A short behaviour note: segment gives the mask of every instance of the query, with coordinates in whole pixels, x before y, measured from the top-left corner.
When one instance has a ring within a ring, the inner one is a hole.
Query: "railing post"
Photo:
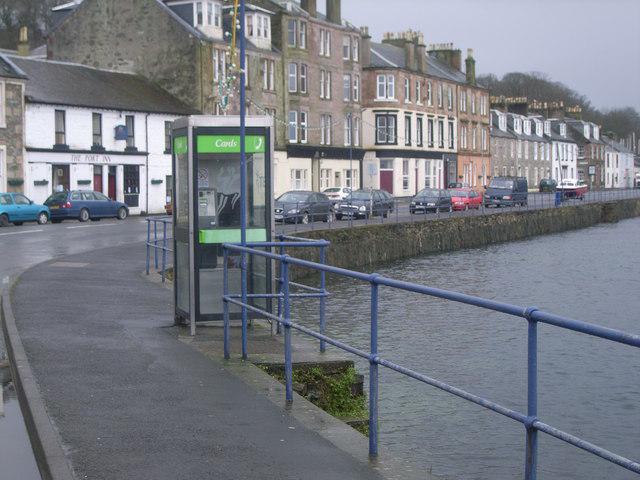
[[[378,347],[377,343],[378,329],[378,285],[376,281],[377,274],[372,274],[371,279],[371,320],[370,343],[370,374],[369,397],[369,455],[375,458],[378,454]]]
[[[286,257],[282,259],[283,281],[283,289],[284,317],[283,321],[284,325],[285,368],[286,401],[290,404],[293,400],[292,379],[292,356],[290,316],[289,280],[289,265]]]
[[[320,270],[320,289],[322,296],[320,297],[319,314],[319,329],[320,333],[324,335],[325,331],[325,322],[326,300],[325,293],[326,295],[326,273],[324,270]],[[325,265],[325,247],[321,245],[319,255],[320,264]],[[326,349],[325,341],[320,339],[320,352],[324,353]]]
[[[525,480],[536,480],[537,454],[537,429],[532,425],[537,416],[537,322],[531,318],[531,314],[537,309],[533,307],[529,307],[524,314],[528,322],[528,340],[527,344],[528,362],[527,376],[528,380],[527,385],[527,411],[528,421],[526,427],[526,448],[525,471]]]
[[[157,222],[158,221],[154,220],[154,264],[156,272],[158,269],[158,254],[157,250],[158,246],[157,241]]]
[[[284,276],[283,267],[283,263],[281,260],[279,263],[279,268],[278,291],[278,312],[277,310],[278,317],[282,317],[282,299],[281,295],[283,291],[283,274]],[[279,334],[281,333],[281,326],[280,322],[276,322],[277,324],[276,329],[276,333]],[[283,246],[279,247],[279,252],[281,256],[284,256],[285,250]],[[284,238],[280,238],[281,243]]]
[[[229,310],[229,303],[226,297],[229,295],[228,274],[228,252],[227,248],[223,246],[223,332],[224,354],[225,359],[230,359],[229,332],[230,327]]]
[[[242,345],[242,359],[246,360],[248,356],[247,339],[247,315],[248,311],[246,305],[248,300],[247,297],[248,284],[247,277],[247,254],[243,251],[241,255],[241,301],[242,305],[241,310],[241,323],[242,337],[241,341]]]
[[[162,281],[164,284],[165,280],[166,261],[167,251],[167,222],[163,220],[163,242],[162,265]]]
[[[146,275],[149,275],[150,265],[150,219],[146,218],[147,224],[147,233],[146,252]]]

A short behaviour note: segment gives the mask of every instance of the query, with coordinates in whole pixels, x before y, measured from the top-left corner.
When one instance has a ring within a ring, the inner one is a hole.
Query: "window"
[[[355,63],[359,61],[359,38],[355,37],[354,37],[352,41],[352,59]]]
[[[300,143],[307,143],[308,139],[307,135],[308,127],[307,112],[303,111],[299,111],[299,131]]]
[[[483,128],[482,131],[481,145],[483,151],[487,151],[488,149],[487,134],[487,130]]]
[[[294,19],[289,19],[287,23],[287,45],[290,47],[297,47],[297,28],[298,22]]]
[[[465,90],[461,90],[460,95],[460,110],[464,112],[466,112],[467,108],[467,101],[466,103],[467,97],[466,92]]]
[[[331,32],[328,30],[320,28],[320,50],[319,54],[322,56],[331,57]]]
[[[550,135],[550,123],[549,121],[545,121],[544,124],[544,134],[546,135]]]
[[[473,95],[472,93],[470,103],[471,101],[471,113],[474,114],[476,113],[476,98],[474,93]]]
[[[440,82],[440,84],[438,84],[437,101],[438,107],[442,107],[443,105],[443,86]]]
[[[296,111],[289,111],[288,120],[288,139],[290,143],[296,143],[298,140],[298,130],[297,126],[298,112]]]
[[[331,72],[325,70],[321,70],[320,81],[320,98],[329,99],[331,98]]]
[[[291,190],[308,190],[307,181],[307,169],[291,169]]]
[[[349,36],[343,36],[343,47],[342,54],[343,60],[350,60],[351,56],[351,37]]]
[[[428,83],[427,81],[427,102],[428,106],[432,106],[433,102],[432,93],[432,84],[430,80]]]
[[[477,149],[476,139],[477,127],[474,126],[472,129],[472,149],[475,150]]]
[[[164,141],[165,145],[164,149],[164,153],[171,153],[172,148],[171,147],[172,124],[172,122],[170,121],[165,121],[164,124]]]
[[[133,115],[127,115],[125,116],[127,131],[127,137],[126,144],[127,148],[135,148],[135,134],[134,130],[135,126],[134,117]]]
[[[507,127],[506,116],[502,115],[499,115],[499,126],[500,130],[505,131]]]
[[[352,119],[351,114],[347,114],[345,117],[344,128],[344,146],[348,146],[352,145]]]
[[[246,18],[246,35],[249,36],[254,36],[253,19],[253,15],[247,15]]]
[[[102,146],[102,115],[99,113],[92,113],[92,146]]]
[[[352,170],[344,170],[345,186],[345,187],[350,188],[355,188],[353,185],[352,179],[354,180],[358,178],[358,170],[354,169]]]
[[[307,65],[301,63],[300,68],[300,93],[307,93],[307,73],[308,69]]]
[[[203,26],[204,24],[203,11],[203,6],[202,2],[196,2],[196,25],[199,26]]]
[[[528,159],[529,155],[529,143],[530,142],[526,141],[524,143],[524,158],[527,159]]]
[[[411,133],[411,115],[405,115],[404,120],[404,131],[405,145],[407,146],[411,146],[412,142]]]
[[[351,76],[350,74],[347,74],[343,75],[343,100],[348,103],[351,99]]]
[[[445,144],[444,139],[444,120],[439,118],[438,123],[438,132],[439,148],[444,148]]]
[[[64,110],[55,110],[55,145],[66,145],[66,119],[65,121],[66,114]]]
[[[222,7],[220,4],[216,3],[214,5],[214,26],[219,27],[223,26],[222,25]]]
[[[320,186],[321,190],[323,190],[330,187],[331,170],[329,169],[321,169],[320,172]]]
[[[462,126],[460,130],[460,140],[461,148],[466,149],[467,147],[467,128],[466,126]]]
[[[332,124],[331,115],[327,114],[321,114],[321,139],[320,141],[321,145],[331,145],[332,129]]]
[[[534,156],[533,154],[533,159],[536,160],[538,159],[538,144],[539,143],[535,142],[533,144],[533,150]]]
[[[292,93],[297,92],[297,73],[298,65],[295,63],[289,63],[288,70],[288,91]]]
[[[214,82],[225,81],[226,73],[226,52],[222,50],[214,49],[213,54]]]
[[[209,1],[208,3],[207,1],[207,25],[212,25],[213,23],[213,3]]]
[[[421,91],[421,83],[418,79],[415,83],[415,100],[417,104],[422,104]]]
[[[354,146],[360,146],[360,139],[361,123],[361,119],[356,117],[352,119],[353,127],[353,134]]]
[[[410,103],[411,99],[410,98],[410,80],[407,76],[404,79],[404,102],[406,103]]]
[[[403,190],[408,190],[409,188],[409,161],[407,160],[403,160],[402,163],[402,186]]]
[[[299,24],[299,48],[304,49],[308,48],[307,47],[307,23],[302,21]]]
[[[396,144],[396,116],[391,114],[376,114],[376,144]]]
[[[416,119],[416,145],[422,148],[423,144],[423,117],[419,116]]]
[[[448,143],[449,149],[454,149],[455,147],[454,143],[455,139],[455,134],[454,136],[455,129],[454,122],[449,120],[448,125]]]
[[[250,63],[250,58],[248,54],[245,54],[244,72],[244,76],[245,86],[249,88],[250,71],[249,73]]]
[[[453,93],[451,87],[448,87],[447,92],[448,109],[451,110],[453,109]]]
[[[377,99],[395,99],[395,77],[392,75],[377,75]]]
[[[428,136],[428,146],[433,148],[434,144],[434,140],[435,136],[434,129],[434,120],[433,118],[429,118],[427,122],[427,126],[428,126],[427,130]]]
[[[353,99],[354,103],[359,101],[360,81],[360,77],[357,73],[355,76],[354,74],[353,91]]]

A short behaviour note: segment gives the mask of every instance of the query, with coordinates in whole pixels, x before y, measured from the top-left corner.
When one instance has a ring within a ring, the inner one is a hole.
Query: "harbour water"
[[[633,333],[640,333],[640,218],[581,230],[489,247],[411,259],[375,268],[376,272],[391,277],[541,309]],[[382,288],[380,293],[379,352],[385,358],[526,413],[526,321],[438,299]],[[417,467],[459,479],[492,480],[523,478],[525,427],[509,419],[383,368],[380,375],[380,448],[414,463]],[[640,458],[640,350],[541,324],[539,330],[539,417],[545,422],[635,460]],[[329,278],[330,298],[327,304],[327,332],[334,337],[369,350],[369,286],[342,278]],[[598,479],[619,480],[636,478],[635,474],[540,433],[538,479]],[[304,323],[317,326],[317,303],[298,303],[291,312]],[[358,369],[366,375],[368,363],[358,360]]]

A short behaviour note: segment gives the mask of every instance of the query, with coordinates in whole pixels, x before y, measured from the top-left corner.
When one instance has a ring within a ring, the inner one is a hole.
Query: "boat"
[[[563,179],[557,186],[557,190],[562,192],[564,198],[576,198],[582,200],[588,191],[588,187],[584,181],[575,179]]]

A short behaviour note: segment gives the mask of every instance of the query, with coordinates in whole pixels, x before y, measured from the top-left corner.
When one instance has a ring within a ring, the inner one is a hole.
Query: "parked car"
[[[16,225],[21,225],[25,222],[30,221],[34,221],[42,225],[47,223],[50,217],[50,212],[48,207],[40,204],[36,204],[21,193],[0,193],[0,226],[8,226],[10,222]]]
[[[520,205],[521,206],[526,206],[528,202],[528,185],[526,177],[494,177],[486,190],[484,196],[484,203],[486,207],[494,206],[495,207]]]
[[[450,212],[453,210],[452,199],[449,191],[444,189],[425,188],[417,193],[412,199],[409,206],[410,213],[413,214],[420,212],[424,213],[446,211]]]
[[[575,179],[563,179],[557,187],[558,190],[562,192],[562,198],[576,198],[582,200],[588,191],[588,185],[583,181]]]
[[[394,200],[391,194],[383,190],[355,190],[340,203],[336,211],[336,219],[349,218],[368,218],[372,216],[378,215],[386,218],[389,214],[393,212],[394,204]]]
[[[330,199],[335,203],[336,203],[345,198],[352,192],[351,188],[347,187],[330,187],[332,188],[327,188],[322,192]]]
[[[276,221],[289,222],[307,224],[311,221],[316,221],[321,220],[325,222],[329,222],[333,220],[334,211],[332,202],[325,194],[309,191],[289,191],[280,196],[275,202],[274,215]]]
[[[447,186],[448,189],[463,188],[468,188],[471,186],[467,183],[463,182],[450,182]]]
[[[544,178],[540,180],[539,187],[539,192],[555,192],[557,188],[558,183],[555,179],[545,178]]]
[[[453,210],[460,210],[479,209],[482,203],[482,196],[475,190],[468,188],[457,189],[449,190],[451,197],[453,208]]]
[[[126,204],[111,199],[100,192],[80,190],[73,190],[53,193],[45,202],[51,213],[51,219],[52,223],[59,223],[67,219],[76,219],[82,222],[90,220],[95,221],[102,218],[113,217],[123,220],[129,215],[129,210]]]

